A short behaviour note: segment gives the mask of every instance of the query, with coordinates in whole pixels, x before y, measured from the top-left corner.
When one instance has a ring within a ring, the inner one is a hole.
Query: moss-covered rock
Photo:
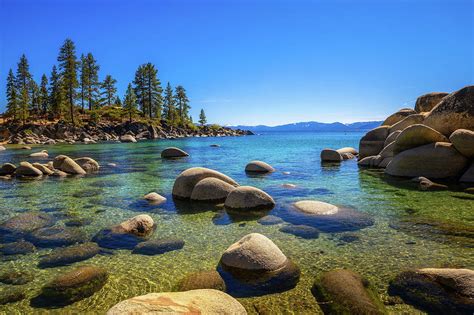
[[[220,274],[215,269],[210,271],[202,271],[189,274],[184,278],[180,282],[178,286],[178,291],[185,291],[199,289],[212,289],[219,290],[225,292],[226,290],[226,286],[224,280]]]
[[[285,225],[278,230],[282,232],[296,236],[305,239],[315,239],[319,237],[319,230],[313,227],[305,225]]]
[[[26,294],[22,288],[14,288],[16,289],[9,288],[5,288],[0,291],[0,305],[4,305],[10,303],[14,303],[22,300],[26,298]]]
[[[311,290],[325,314],[384,314],[385,312],[383,305],[380,301],[378,296],[374,290],[370,287],[369,283],[358,274],[350,270],[340,269],[336,269],[322,274],[314,283]]]
[[[86,237],[85,233],[81,230],[77,228],[67,227],[48,227],[39,229],[33,232],[28,236],[28,240],[38,247],[49,247],[47,248],[72,245],[78,243],[82,243],[86,241]]]
[[[24,237],[27,234],[38,229],[46,227],[53,225],[55,221],[53,217],[46,213],[34,212],[27,212],[15,216],[9,219],[0,225],[0,238],[3,238],[5,240],[13,240]]]
[[[21,255],[30,253],[35,252],[36,248],[32,243],[21,240],[19,241],[5,244],[0,246],[0,253],[7,256],[12,255]]]
[[[174,238],[167,239],[161,239],[151,240],[140,243],[134,248],[132,252],[133,254],[152,255],[156,255],[165,253],[171,251],[178,250],[184,247],[185,242],[183,240]]]
[[[17,285],[21,285],[26,284],[32,281],[34,277],[31,273],[25,272],[12,271],[8,271],[1,274],[0,275],[0,282],[5,283],[3,284]]]
[[[71,264],[75,262],[83,261],[93,257],[98,254],[100,250],[99,246],[95,243],[85,243],[64,248],[59,248],[54,250],[49,254],[41,258],[38,264],[39,268],[44,268],[60,266]]]
[[[103,287],[107,280],[108,275],[105,269],[93,266],[82,266],[57,277],[48,284],[43,287],[40,296],[46,303],[50,303],[56,305],[67,305],[83,299],[92,295]]]

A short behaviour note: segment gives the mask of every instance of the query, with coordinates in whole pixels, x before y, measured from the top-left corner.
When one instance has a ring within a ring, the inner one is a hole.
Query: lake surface
[[[51,158],[62,153],[75,158],[89,155],[103,165],[99,174],[79,177],[0,181],[0,222],[20,213],[33,210],[48,212],[57,217],[59,225],[72,218],[90,218],[93,222],[80,228],[91,238],[100,230],[142,213],[149,214],[158,226],[152,238],[175,237],[186,241],[183,249],[155,256],[132,255],[130,250],[119,250],[68,266],[44,269],[38,268],[38,259],[52,249],[40,249],[33,253],[10,260],[1,256],[0,267],[1,272],[12,270],[33,272],[35,279],[24,286],[28,298],[20,302],[0,306],[0,312],[15,314],[55,312],[104,312],[121,300],[146,293],[172,291],[186,274],[197,271],[215,269],[224,250],[247,233],[256,232],[266,235],[301,268],[302,275],[297,287],[287,292],[239,299],[250,314],[262,309],[274,313],[316,313],[320,311],[310,291],[314,278],[322,272],[336,268],[350,268],[368,278],[378,291],[383,300],[387,300],[387,282],[399,272],[408,268],[452,266],[473,268],[474,202],[472,195],[457,191],[423,192],[414,189],[408,181],[387,180],[379,170],[359,170],[355,159],[337,164],[321,164],[320,151],[324,148],[357,147],[362,133],[271,133],[257,136],[146,141],[133,144],[116,143],[84,145],[56,145],[47,147]],[[223,210],[198,211],[183,206],[176,208],[171,196],[172,185],[179,172],[194,166],[208,167],[229,175],[242,185],[250,185],[263,189],[275,198],[278,207],[267,213],[296,224],[291,207],[296,200],[311,199],[351,207],[369,215],[375,221],[372,226],[353,231],[328,230],[315,239],[304,239],[279,231],[282,225],[260,225],[255,219],[230,216]],[[41,287],[63,272],[86,263],[104,267],[109,271],[109,278],[105,286],[93,296],[62,308],[48,309],[30,306],[30,299],[38,295]],[[276,173],[264,176],[249,176],[244,172],[245,164],[256,159],[265,161],[275,167]],[[33,151],[9,149],[0,153],[0,163],[33,160],[27,156]],[[160,151],[168,146],[177,146],[188,152],[190,157],[177,160],[161,160]],[[169,199],[161,206],[151,206],[140,200],[149,191],[155,191]],[[403,304],[389,306],[390,311],[416,313],[415,309]],[[296,189],[286,189],[281,186],[287,183],[296,184]],[[9,285],[0,284],[0,290],[9,290]],[[106,163],[116,163],[118,167],[109,167]]]

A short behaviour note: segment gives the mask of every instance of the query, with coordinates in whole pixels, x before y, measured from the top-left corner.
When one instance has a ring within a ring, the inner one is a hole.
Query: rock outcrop
[[[419,113],[424,112],[428,112],[432,110],[443,98],[449,94],[450,93],[440,92],[433,92],[421,96],[417,98],[415,106],[415,111]]]

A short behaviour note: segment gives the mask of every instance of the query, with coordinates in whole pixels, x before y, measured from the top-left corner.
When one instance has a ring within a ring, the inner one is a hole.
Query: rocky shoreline
[[[158,126],[142,122],[110,123],[111,122],[92,123],[88,123],[80,127],[71,125],[64,122],[59,122],[48,124],[27,124],[23,125],[9,124],[5,123],[0,126],[0,143],[11,144],[33,144],[80,143],[92,143],[108,141],[136,142],[131,139],[139,140],[146,139],[171,139],[189,137],[213,137],[234,136],[253,135],[252,131],[236,130],[219,126],[207,126],[192,128],[185,128],[170,126],[164,123]]]

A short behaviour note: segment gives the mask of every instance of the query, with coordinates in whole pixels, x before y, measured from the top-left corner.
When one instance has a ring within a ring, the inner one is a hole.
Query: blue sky
[[[181,84],[187,88],[195,120],[200,108],[204,108],[210,122],[225,124],[277,124],[300,121],[347,122],[381,119],[403,106],[412,106],[417,96],[432,91],[453,91],[474,82],[474,1],[383,0],[371,1],[236,0],[105,1],[90,1],[0,0],[0,112],[5,107],[5,79],[9,68],[14,67],[23,52],[27,55],[35,79],[39,80],[42,73],[49,73],[56,60],[58,49],[66,37],[75,40],[78,54],[92,52],[101,65],[101,79],[108,73],[117,79],[119,94],[123,94],[138,65],[148,61],[157,65],[162,83]]]

